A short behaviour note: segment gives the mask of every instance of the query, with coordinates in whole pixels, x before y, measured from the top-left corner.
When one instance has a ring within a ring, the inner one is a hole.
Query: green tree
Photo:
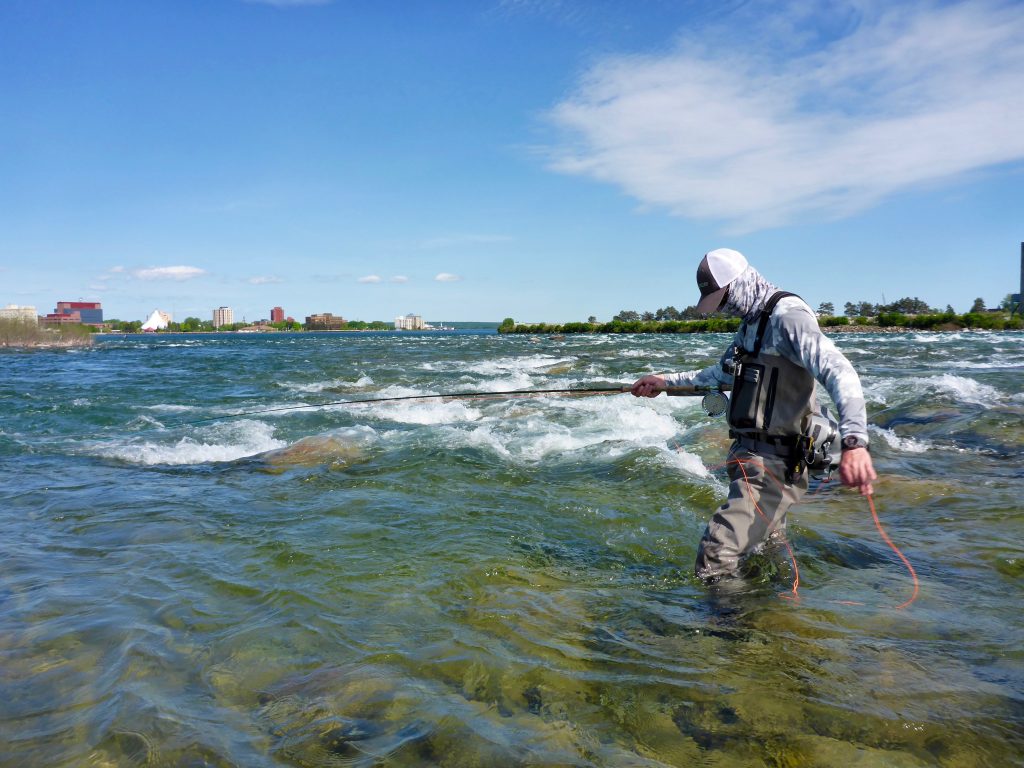
[[[888,305],[877,307],[878,312],[894,312],[904,314],[926,314],[932,312],[928,304],[916,297],[912,298],[908,297],[904,297]]]
[[[844,313],[846,316],[853,317],[859,315],[859,306],[851,302],[846,302],[844,306]]]
[[[985,304],[983,298],[979,297],[975,299],[969,312],[972,313],[978,313],[985,312]]]
[[[595,324],[598,322],[596,316],[592,315],[590,317],[589,315],[587,322],[590,324]]]
[[[502,322],[499,327],[499,332],[507,333],[512,331],[515,327],[515,323],[514,319],[510,317],[506,317]]]
[[[819,315],[826,316],[835,316],[835,309],[833,303],[829,302],[822,302],[819,306],[817,311]]]
[[[858,314],[863,316],[870,317],[874,316],[878,314],[878,306],[869,302],[861,301],[858,306]]]
[[[640,315],[638,312],[631,310],[622,310],[613,317],[613,321],[625,322],[640,321]]]

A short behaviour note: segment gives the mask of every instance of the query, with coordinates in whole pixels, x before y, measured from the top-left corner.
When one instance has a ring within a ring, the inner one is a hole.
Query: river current
[[[879,520],[917,573],[918,595],[907,567],[876,529],[866,500],[834,483],[813,482],[809,496],[789,517],[792,560],[783,549],[752,556],[744,579],[728,590],[707,588],[691,575],[697,541],[726,490],[724,419],[705,416],[696,397],[637,399],[629,395],[509,397],[345,405],[365,398],[627,384],[643,373],[701,368],[729,343],[726,335],[528,337],[458,332],[101,337],[90,350],[0,353],[0,766],[849,766],[1024,766],[1024,333],[848,334],[833,337],[861,374],[867,397]]]

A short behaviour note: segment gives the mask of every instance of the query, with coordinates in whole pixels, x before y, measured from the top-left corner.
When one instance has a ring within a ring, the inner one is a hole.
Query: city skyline
[[[49,307],[59,300],[101,301],[111,318],[144,319],[154,310],[204,318],[225,302],[252,321],[280,304],[296,317],[333,310],[353,319],[385,321],[411,309],[436,321],[573,321],[696,303],[694,271],[702,253],[722,245],[739,249],[770,280],[817,305],[914,297],[963,312],[980,296],[991,307],[1016,290],[1024,178],[1024,7],[1015,2],[752,2],[705,5],[607,0],[493,0],[415,5],[386,0],[368,7],[321,0],[215,0],[209,3],[33,0],[0,5],[0,85],[9,98],[0,138],[7,149],[0,181],[0,302]]]

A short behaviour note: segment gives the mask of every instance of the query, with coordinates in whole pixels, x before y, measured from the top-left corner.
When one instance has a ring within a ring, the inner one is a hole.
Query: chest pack
[[[761,312],[751,349],[736,344],[732,350],[733,387],[727,421],[733,431],[758,439],[795,438],[802,430],[802,418],[810,410],[810,401],[813,394],[813,379],[807,370],[778,355],[762,353],[763,342],[773,311],[780,300],[794,294],[779,290],[769,298]],[[775,414],[778,407],[787,412]],[[779,402],[780,396],[789,402]]]
[[[732,361],[733,387],[729,404],[728,419],[731,434],[784,447],[794,459],[796,472],[802,471],[802,465],[814,470],[826,469],[832,464],[831,447],[838,434],[838,425],[825,408],[815,406],[815,379],[806,368],[778,354],[762,352],[763,342],[774,309],[781,299],[798,295],[779,290],[769,298],[761,312],[751,349],[738,345],[733,348]]]

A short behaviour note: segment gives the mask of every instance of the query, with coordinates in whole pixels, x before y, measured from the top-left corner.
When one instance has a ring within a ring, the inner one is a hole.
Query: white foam
[[[305,383],[297,382],[282,382],[281,386],[285,388],[300,392],[309,393],[317,393],[329,389],[333,390],[352,389],[364,389],[374,384],[373,379],[366,374],[353,381],[343,378],[332,379],[320,382]]]
[[[1024,361],[1017,359],[1015,360],[1003,360],[999,362],[947,361],[939,361],[929,364],[929,367],[952,369],[1015,369],[1020,367]]]
[[[197,410],[196,406],[176,404],[154,404],[156,405],[142,406],[135,406],[137,409],[171,413],[191,411]]]
[[[923,392],[945,396],[957,402],[989,406],[1000,399],[1000,394],[995,388],[967,377],[947,373],[933,377],[913,377],[901,379],[884,379],[873,383],[865,389],[865,393],[870,399],[886,405],[891,398],[899,402],[920,398]]]
[[[445,442],[449,447],[466,446],[488,449],[501,456],[507,458],[512,455],[500,437],[495,433],[490,425],[482,425],[469,430],[447,428]]]
[[[479,420],[482,416],[481,411],[460,401],[427,400],[429,401],[407,401],[381,404],[376,406],[366,406],[373,416],[380,419],[400,423],[430,425],[447,424],[455,422],[471,422]]]
[[[284,447],[288,443],[273,438],[273,427],[262,422],[251,420],[240,420],[234,422],[214,425],[200,430],[198,437],[187,436],[173,442],[162,442],[155,440],[135,441],[118,444],[93,446],[92,451],[99,455],[137,464],[150,465],[191,465],[230,461]]]
[[[673,357],[674,355],[668,352],[639,349],[625,349],[620,354],[621,357],[632,358],[664,358]]]
[[[468,376],[462,378],[462,380],[473,384],[473,388],[478,391],[498,393],[531,388],[534,386],[534,378],[526,372],[517,372],[500,378],[492,377],[479,382]]]
[[[671,450],[666,450],[659,455],[660,459],[669,466],[698,477],[713,477],[700,457],[694,454],[677,447]]]
[[[619,456],[641,447],[653,446],[666,451],[666,442],[678,434],[679,426],[674,417],[672,405],[662,409],[651,408],[630,398],[588,398],[581,400],[567,400],[559,398],[544,398],[534,411],[517,411],[514,418],[504,418],[509,415],[507,408],[502,416],[489,416],[471,430],[453,428],[446,433],[449,444],[485,447],[504,457],[512,457],[530,463],[581,451],[598,451],[607,456]]]
[[[901,437],[889,429],[878,427],[874,425],[869,425],[869,431],[882,437],[886,444],[892,448],[901,452],[908,453],[922,453],[926,452],[932,448],[932,444],[927,441],[920,440],[908,437]]]
[[[941,334],[935,333],[930,333],[920,332],[912,335],[911,339],[916,342],[939,343],[958,340],[962,338],[962,332],[957,332],[949,333],[945,332]]]
[[[466,366],[465,370],[474,373],[490,376],[512,374],[518,377],[530,373],[542,373],[555,366],[569,364],[575,361],[575,357],[562,357],[538,354],[524,357],[501,358],[479,362]]]

